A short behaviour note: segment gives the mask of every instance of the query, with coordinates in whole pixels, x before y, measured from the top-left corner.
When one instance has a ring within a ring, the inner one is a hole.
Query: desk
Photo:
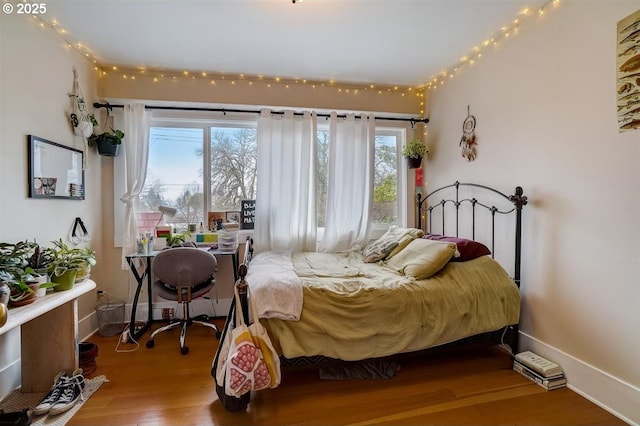
[[[150,326],[153,320],[152,277],[151,265],[153,259],[160,251],[153,251],[146,254],[139,253],[126,255],[127,262],[137,282],[137,286],[133,302],[129,327],[130,335],[134,340],[138,341],[140,336],[144,334]],[[137,329],[135,325],[136,314],[139,297],[143,287],[145,278],[147,285],[147,294],[148,310],[147,319],[144,325]],[[221,251],[217,249],[202,249],[206,250],[215,256],[231,256],[234,278],[234,283],[238,278],[238,263],[239,247],[234,251]],[[141,274],[137,269],[133,263],[134,259],[142,259],[144,268]]]
[[[20,326],[21,342],[21,391],[30,393],[37,392],[45,392],[50,389],[53,378],[61,371],[71,372],[79,366],[78,341],[78,323],[77,298],[95,288],[97,283],[89,279],[75,284],[70,290],[50,293],[39,298],[31,304],[9,309],[7,323],[0,330],[0,335]]]

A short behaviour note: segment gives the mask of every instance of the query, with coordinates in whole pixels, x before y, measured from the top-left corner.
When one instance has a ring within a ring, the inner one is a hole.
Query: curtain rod
[[[145,109],[152,110],[170,110],[193,111],[223,112],[223,114],[230,113],[251,113],[260,114],[260,110],[237,109],[215,108],[191,107],[152,106],[145,105]],[[410,122],[412,126],[417,123],[423,123],[427,124],[430,120],[427,118],[410,118],[388,117],[381,117],[375,116],[374,118],[378,120],[403,121]],[[93,104],[94,108],[104,108],[108,109],[119,108],[124,108],[124,105],[101,103],[97,102]],[[318,113],[317,116],[326,118],[330,117],[330,114]],[[271,111],[272,114],[284,114],[284,111]],[[346,114],[338,114],[337,118],[345,118]],[[299,116],[303,115],[303,113],[294,112],[294,115]]]

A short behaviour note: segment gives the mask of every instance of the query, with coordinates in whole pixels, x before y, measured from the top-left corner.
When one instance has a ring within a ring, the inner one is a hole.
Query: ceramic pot
[[[9,304],[10,307],[18,307],[30,304],[37,300],[37,292],[39,284],[37,283],[30,283],[28,284],[32,291],[21,291],[17,289],[12,289]]]
[[[55,292],[63,291],[71,289],[74,285],[76,279],[77,269],[68,269],[65,273],[59,276],[52,274],[51,278],[52,282],[59,284],[53,288]]]
[[[421,167],[422,159],[422,157],[416,157],[418,158],[410,157],[406,157],[408,166],[408,168],[412,169],[416,169]]]
[[[5,326],[3,325],[7,322],[8,316],[8,309],[5,303],[0,303],[0,327]]]
[[[120,148],[120,144],[112,144],[111,142],[100,139],[96,143],[98,151],[100,155],[113,157],[118,156]]]
[[[45,273],[45,275],[42,275],[35,277],[35,281],[38,283],[38,287],[36,291],[37,298],[38,297],[42,297],[46,295],[47,288],[40,288],[39,286],[40,284],[44,284],[48,282],[48,277]]]

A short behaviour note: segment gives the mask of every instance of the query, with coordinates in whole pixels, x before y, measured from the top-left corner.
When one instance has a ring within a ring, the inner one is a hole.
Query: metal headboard
[[[476,233],[476,207],[486,209],[491,215],[491,251],[493,257],[495,250],[495,219],[497,214],[504,215],[515,214],[515,242],[514,257],[515,261],[514,270],[514,281],[519,288],[520,284],[521,260],[521,247],[522,207],[528,203],[527,197],[523,195],[523,187],[517,186],[513,195],[507,195],[491,187],[472,183],[461,183],[457,181],[454,183],[437,189],[429,193],[423,198],[421,193],[417,194],[417,227],[423,230],[422,215],[426,212],[428,216],[428,226],[424,231],[431,231],[433,227],[433,214],[435,210],[440,209],[441,219],[441,228],[444,233],[446,223],[445,206],[451,203],[455,208],[455,236],[458,237],[460,225],[460,207],[466,203],[471,204],[471,239],[475,239]],[[512,208],[502,210],[494,205],[485,204],[474,197],[460,199],[460,187],[473,187],[492,192],[514,204]],[[429,198],[449,188],[455,188],[453,199],[443,199],[433,205],[428,204]]]

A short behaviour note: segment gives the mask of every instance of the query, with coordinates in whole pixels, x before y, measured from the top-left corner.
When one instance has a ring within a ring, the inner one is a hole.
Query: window
[[[377,128],[375,140],[375,160],[374,193],[372,217],[372,229],[382,228],[386,229],[391,225],[400,223],[399,217],[402,210],[399,201],[404,198],[397,195],[407,193],[401,190],[398,178],[399,164],[398,147],[402,146],[403,134],[402,129]],[[328,128],[319,128],[317,135],[318,168],[317,187],[318,204],[317,209],[318,226],[322,228],[325,223],[325,209],[327,197],[327,172],[328,162],[329,132]]]
[[[174,225],[178,231],[186,230],[189,224],[207,224],[207,211],[239,211],[241,199],[256,199],[257,175],[257,136],[256,121],[225,120],[205,121],[182,119],[178,120],[154,121],[150,128],[149,145],[149,160],[145,185],[140,197],[138,208],[139,212],[157,211],[158,205],[168,205],[177,209],[177,214],[172,218],[165,217],[162,221]],[[375,157],[375,180],[373,210],[373,230],[387,229],[391,224],[402,224],[406,215],[406,178],[398,179],[404,175],[399,150],[404,140],[404,128],[381,128],[376,128]],[[319,127],[317,135],[318,151],[318,174],[317,178],[318,202],[318,227],[323,228],[326,196],[329,127]]]

